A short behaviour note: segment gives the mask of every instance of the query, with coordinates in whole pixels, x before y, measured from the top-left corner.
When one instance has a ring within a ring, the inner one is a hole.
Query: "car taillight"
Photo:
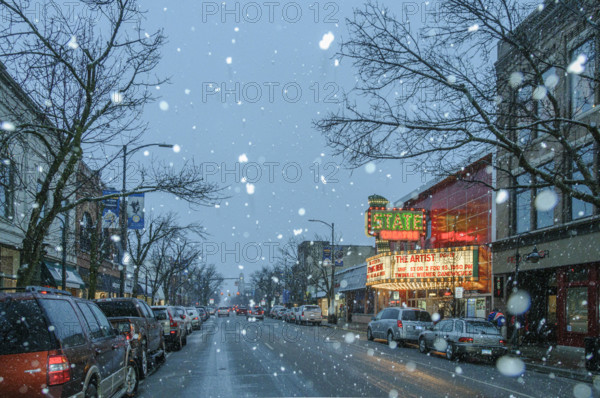
[[[181,315],[181,318],[184,319],[186,318],[186,315]]]
[[[403,324],[401,320],[398,320],[397,322],[397,326],[398,328],[402,328],[403,326]]]
[[[500,342],[499,343],[503,345],[506,345],[506,341],[502,339],[498,341]]]
[[[459,342],[468,343],[473,343],[473,338],[467,337],[462,337],[458,339]]]
[[[48,355],[48,385],[55,385],[62,384],[70,380],[70,365],[68,360],[65,355]]]
[[[301,314],[301,316],[304,316],[304,310]]]
[[[172,316],[169,312],[169,315],[170,327],[177,327],[178,325],[179,324],[175,321],[174,321]]]
[[[125,335],[127,340],[131,340],[133,337],[135,333],[135,329],[134,324],[130,323],[129,326],[129,332],[126,332]]]
[[[195,317],[194,320],[198,320],[198,317]]]

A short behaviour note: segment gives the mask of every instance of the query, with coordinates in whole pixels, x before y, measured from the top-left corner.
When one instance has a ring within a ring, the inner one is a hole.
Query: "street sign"
[[[214,304],[214,300],[215,299],[211,298],[210,297],[209,302],[211,305]]]
[[[463,287],[456,287],[455,290],[455,298],[460,299],[464,298],[463,297]]]

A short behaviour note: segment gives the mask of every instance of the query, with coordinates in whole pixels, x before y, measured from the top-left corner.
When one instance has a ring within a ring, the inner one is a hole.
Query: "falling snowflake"
[[[324,50],[328,50],[334,39],[335,38],[332,32],[327,32],[329,33],[324,34],[319,44],[320,49]]]

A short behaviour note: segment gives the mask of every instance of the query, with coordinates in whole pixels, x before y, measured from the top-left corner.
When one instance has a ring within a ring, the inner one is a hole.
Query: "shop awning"
[[[48,284],[53,284],[57,287],[62,286],[62,265],[54,262],[48,261],[43,261],[44,265],[52,279],[51,281],[46,281],[50,283]],[[86,286],[83,280],[75,268],[70,266],[66,266],[66,287],[71,288],[80,289],[84,289]]]
[[[341,293],[356,290],[365,289],[366,285],[367,265],[363,264],[358,266],[350,268],[341,272],[336,275],[336,286],[340,286],[335,291]]]

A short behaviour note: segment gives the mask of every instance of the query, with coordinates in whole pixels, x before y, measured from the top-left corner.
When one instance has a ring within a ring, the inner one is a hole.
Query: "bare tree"
[[[265,299],[268,307],[276,295],[274,294],[281,289],[280,280],[282,269],[278,266],[272,266],[266,265],[259,270],[252,273],[250,277],[255,287],[255,293],[254,297],[256,301]]]
[[[215,264],[202,264],[197,266],[190,277],[190,287],[196,300],[202,305],[208,305],[210,297],[214,298],[216,291],[220,290],[223,285],[224,279],[222,275],[217,270]]]
[[[585,19],[583,36],[597,35],[597,22],[600,15],[600,4],[596,1],[572,0],[545,3],[510,0],[448,0],[432,6],[422,29],[414,31],[409,23],[396,17],[391,10],[376,3],[370,3],[355,11],[352,19],[348,20],[349,38],[341,44],[340,57],[352,62],[357,71],[357,85],[338,112],[329,114],[315,123],[337,155],[341,155],[350,167],[358,167],[371,161],[413,159],[425,172],[450,176],[461,166],[482,158],[485,153],[507,154],[490,165],[511,180],[514,188],[536,188],[555,187],[565,195],[600,207],[600,184],[588,160],[600,143],[598,117],[579,117],[594,106],[600,81],[592,63],[586,64],[588,50],[579,49],[569,58],[556,44],[561,28]],[[540,158],[558,154],[552,168],[541,167]],[[532,178],[526,182],[517,182],[515,173],[528,173]],[[577,90],[579,97],[568,102],[564,93],[569,90]],[[498,63],[494,64],[497,48],[499,52]],[[582,139],[593,145],[581,146]]]
[[[121,146],[139,143],[146,125],[141,117],[143,106],[153,100],[152,88],[166,81],[151,74],[160,60],[160,50],[166,39],[162,31],[148,33],[141,26],[144,14],[136,0],[90,1],[63,4],[55,1],[40,3],[0,0],[0,9],[5,23],[0,31],[0,56],[21,91],[16,94],[27,106],[14,108],[14,99],[3,96],[0,102],[6,109],[13,109],[13,115],[3,115],[3,128],[0,132],[4,158],[14,166],[14,176],[2,179],[2,183],[13,182],[14,186],[29,192],[28,213],[19,219],[24,235],[18,281],[19,286],[27,285],[37,278],[44,240],[56,216],[87,201],[98,201],[108,198],[100,196],[74,198],[77,187],[74,176],[78,165],[86,152],[86,161],[99,173],[119,158]],[[149,169],[140,171],[136,186],[121,194],[161,191],[172,193],[194,204],[207,204],[215,200],[216,185],[204,182],[198,168],[191,159],[180,168],[157,162]]]
[[[177,223],[175,214],[170,213],[160,216],[150,216],[146,221],[148,226],[143,229],[134,231],[128,234],[128,242],[127,246],[129,249],[131,260],[134,266],[133,279],[133,286],[137,286],[139,279],[140,270],[146,269],[146,260],[154,244],[170,236],[174,236],[181,232],[192,233],[199,237],[204,237],[204,229],[199,225],[194,223],[183,226]]]

